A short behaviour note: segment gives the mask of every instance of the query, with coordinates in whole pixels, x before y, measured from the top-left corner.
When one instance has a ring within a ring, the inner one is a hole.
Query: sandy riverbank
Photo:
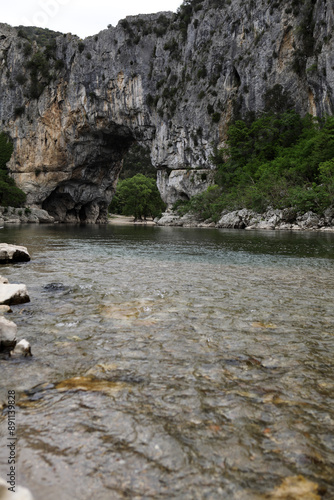
[[[134,217],[132,216],[126,216],[114,214],[110,214],[108,219],[108,223],[110,224],[125,225],[155,225],[155,222],[151,219],[149,219],[145,221],[134,221]]]

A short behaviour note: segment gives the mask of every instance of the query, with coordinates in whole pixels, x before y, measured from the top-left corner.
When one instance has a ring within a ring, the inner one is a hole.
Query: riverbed
[[[334,498],[333,466],[334,462],[334,234],[225,230],[138,226],[27,225],[3,228],[0,234],[1,241],[26,246],[33,258],[30,263],[2,266],[0,273],[12,283],[26,283],[31,303],[15,306],[11,318],[18,326],[18,339],[25,338],[32,344],[33,358],[0,359],[1,383],[0,402],[6,400],[7,390],[15,390],[17,398],[16,418],[18,434],[17,459],[18,483],[30,488],[36,500],[111,499],[230,499],[243,500],[269,498],[290,478],[300,477],[299,482],[326,500]],[[5,477],[7,422],[5,408],[0,419],[0,476]]]

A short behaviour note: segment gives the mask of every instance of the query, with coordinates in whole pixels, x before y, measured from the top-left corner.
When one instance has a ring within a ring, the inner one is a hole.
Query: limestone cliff
[[[165,201],[171,204],[178,198],[186,198],[204,189],[212,182],[213,170],[210,159],[213,148],[224,141],[227,125],[231,119],[249,113],[293,107],[299,112],[320,116],[334,112],[334,13],[332,0],[281,1],[191,0],[176,14],[168,12],[130,17],[92,37],[82,40],[70,34],[58,37],[53,45],[43,48],[25,38],[20,30],[0,24],[0,117],[3,130],[8,132],[14,143],[14,152],[8,167],[18,186],[26,192],[28,203],[46,209],[60,221],[102,222],[106,220],[107,208],[115,189],[123,158],[130,145],[135,141],[150,146],[152,160],[158,171],[158,186]]]

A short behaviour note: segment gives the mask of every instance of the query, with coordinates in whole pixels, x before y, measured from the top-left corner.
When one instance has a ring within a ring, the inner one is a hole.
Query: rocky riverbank
[[[35,224],[44,223],[52,223],[55,221],[54,217],[50,216],[47,211],[37,208],[24,208],[4,207],[0,207],[0,227],[2,227],[6,224],[37,223]]]
[[[219,221],[215,222],[210,219],[203,221],[199,220],[197,216],[189,213],[182,216],[169,212],[164,213],[161,218],[155,220],[156,224],[160,226],[201,227],[229,228],[236,229],[245,229],[250,230],[254,229],[273,230],[289,230],[334,231],[334,208],[327,209],[322,216],[310,211],[305,213],[301,213],[292,208],[280,210],[270,209],[262,214],[246,209],[230,212],[223,212]]]
[[[6,313],[12,313],[11,305],[22,304],[30,301],[26,286],[23,284],[9,284],[8,280],[0,275],[0,353],[10,357],[12,353],[26,356],[31,354],[30,344],[24,339],[17,343],[17,325],[3,316]],[[7,263],[26,262],[30,260],[30,256],[26,248],[21,246],[9,245],[5,243],[0,243],[0,264]]]

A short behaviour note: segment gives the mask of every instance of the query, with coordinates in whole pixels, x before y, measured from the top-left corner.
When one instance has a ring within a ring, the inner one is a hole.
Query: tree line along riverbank
[[[206,192],[200,194],[187,201],[178,201],[172,209],[181,217],[187,213],[196,214],[198,219],[204,221],[210,219],[217,224],[226,213],[247,209],[258,214],[265,214],[269,209],[281,211],[288,208],[290,214],[282,217],[288,223],[292,223],[305,213],[311,212],[326,224],[331,224],[331,210],[334,204],[334,117],[318,119],[308,115],[303,118],[294,111],[290,111],[280,114],[265,114],[256,119],[250,115],[248,119],[235,121],[229,128],[225,147],[215,151],[212,160],[216,167],[215,185],[208,188]]]

